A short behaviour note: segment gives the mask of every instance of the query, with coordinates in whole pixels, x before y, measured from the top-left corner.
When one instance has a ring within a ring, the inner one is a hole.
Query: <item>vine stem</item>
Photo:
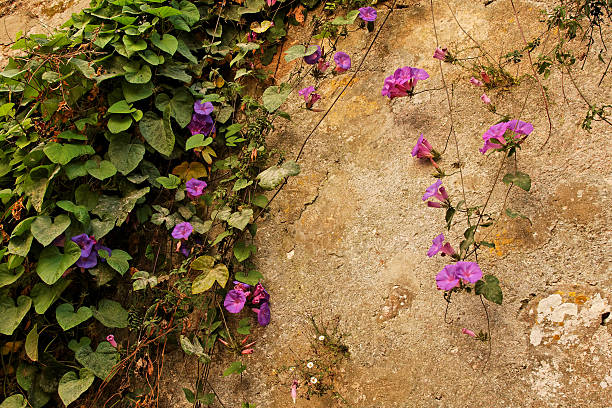
[[[545,91],[538,74],[535,69],[531,55],[531,51],[529,48],[519,17],[518,12],[514,3],[514,0],[510,0],[517,24],[528,56],[529,62],[530,67],[537,82],[540,88],[544,102],[549,126],[549,132],[548,136],[543,144],[540,148],[540,150],[544,148],[547,143],[552,135],[553,127],[549,109],[548,99]]]

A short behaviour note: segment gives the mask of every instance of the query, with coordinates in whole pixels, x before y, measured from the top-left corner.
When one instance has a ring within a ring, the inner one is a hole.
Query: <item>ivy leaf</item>
[[[332,20],[332,24],[335,25],[348,25],[353,24],[357,17],[359,13],[359,10],[353,10],[349,12],[348,12],[346,16],[339,16]]]
[[[107,251],[103,250],[98,251],[99,256],[104,259],[106,259],[107,264],[121,275],[124,275],[129,268],[129,260],[132,260],[132,257],[126,252],[122,250],[117,249],[113,249],[111,252],[110,257],[108,256]]]
[[[27,296],[19,296],[16,303],[12,298],[3,295],[0,299],[0,316],[3,316],[0,320],[0,333],[6,335],[12,335],[14,331],[19,325],[31,307],[32,303],[32,299]]]
[[[30,331],[26,337],[25,346],[25,350],[28,357],[33,361],[38,361],[38,351],[39,333],[37,329],[37,324],[34,324],[33,328]]]
[[[529,191],[531,186],[531,180],[529,175],[521,172],[517,172],[514,174],[508,173],[503,177],[502,181],[506,184],[514,184],[526,191]]]
[[[53,240],[61,234],[70,226],[71,222],[70,217],[64,214],[62,214],[57,216],[53,222],[49,216],[38,216],[31,225],[31,233],[38,242],[44,246],[47,246],[53,242]]]
[[[58,282],[51,286],[45,284],[41,282],[35,284],[30,293],[34,306],[35,312],[38,314],[44,314],[53,303],[58,300],[62,292],[70,285],[71,281],[62,278]]]
[[[198,294],[206,291],[211,288],[216,281],[220,286],[224,288],[229,278],[229,272],[227,267],[223,264],[218,264],[209,271],[202,274],[195,278],[192,284],[192,294]]]
[[[117,171],[116,167],[109,161],[105,160],[98,161],[96,160],[88,160],[85,164],[85,166],[87,173],[99,180],[104,180],[111,177],[115,175]]]
[[[66,165],[74,158],[85,155],[96,154],[92,146],[86,145],[62,144],[54,142],[50,142],[42,149],[51,162]]]
[[[169,107],[164,110],[163,118],[159,118],[156,114],[150,111],[145,113],[143,118],[139,123],[139,127],[142,134],[146,141],[158,152],[166,156],[170,156],[174,147],[175,141],[175,136],[172,130],[169,119],[170,113]]]
[[[501,305],[503,298],[503,294],[501,289],[499,285],[499,280],[495,276],[491,275],[485,275],[484,280],[482,279],[476,282],[475,287],[475,293],[478,295],[482,295],[488,300],[497,304]]]
[[[88,307],[84,306],[80,307],[77,312],[74,312],[74,308],[72,304],[65,303],[60,305],[56,309],[56,319],[61,328],[65,331],[77,326],[82,323],[86,321],[93,316],[92,310]]]
[[[246,365],[242,364],[240,361],[236,361],[232,363],[231,363],[229,367],[223,371],[223,376],[228,376],[232,374],[239,374],[243,372],[246,368]]]
[[[90,371],[86,369],[82,369],[77,377],[76,372],[70,371],[63,375],[59,382],[58,389],[58,393],[63,403],[67,406],[78,399],[84,392],[88,390],[93,383],[95,378],[94,374]]]
[[[5,263],[0,264],[0,287],[8,286],[17,281],[23,274],[25,270],[24,266],[19,266],[16,271],[12,272],[9,269],[8,265]]]
[[[60,279],[64,272],[76,262],[81,257],[81,249],[77,244],[70,240],[66,240],[64,248],[64,253],[62,254],[56,246],[51,246],[47,247],[41,252],[36,269],[37,273],[46,284],[52,285]]]
[[[91,371],[99,378],[106,381],[110,380],[111,375],[113,371],[114,366],[118,364],[120,356],[116,350],[109,342],[103,341],[98,346],[95,353],[89,345],[89,344],[81,346],[75,353],[75,357],[78,362]]]
[[[298,175],[300,171],[300,167],[296,162],[292,161],[288,161],[279,166],[273,166],[265,170],[259,174],[256,178],[259,179],[259,186],[266,190],[270,190],[276,188],[286,177]]]
[[[308,49],[303,45],[296,45],[291,47],[286,51],[285,56],[285,62],[289,62],[293,60],[314,54],[317,50],[317,47],[313,45],[308,47]]]
[[[127,327],[128,321],[128,312],[118,302],[108,299],[102,299],[98,304],[98,309],[92,307],[93,317],[102,323],[105,327],[116,328],[123,328]]]
[[[165,34],[161,37],[155,30],[151,36],[151,41],[156,47],[165,52],[171,55],[174,55],[178,47],[178,40],[174,36],[169,34]]]
[[[136,37],[132,37],[128,35],[124,35],[122,39],[124,45],[129,54],[133,54],[132,53],[145,50],[147,47],[147,43],[143,39]]]
[[[237,228],[242,231],[250,221],[253,214],[253,209],[245,209],[239,212],[233,212],[227,221],[230,226]]]
[[[236,243],[233,249],[234,254],[238,262],[242,262],[249,258],[252,254],[256,254],[257,250],[256,246],[252,245],[246,245],[244,241],[240,241]]]
[[[263,92],[262,97],[263,104],[267,111],[272,113],[280,107],[285,101],[288,97],[292,90],[291,86],[287,83],[283,83],[279,86],[270,86]]]
[[[111,136],[111,138],[108,153],[110,161],[118,171],[125,175],[126,175],[133,171],[143,159],[146,150],[143,144],[135,141],[127,134],[119,134]]]

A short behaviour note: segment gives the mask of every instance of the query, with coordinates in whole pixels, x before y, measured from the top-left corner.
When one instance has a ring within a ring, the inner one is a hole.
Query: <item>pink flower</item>
[[[510,120],[512,121],[498,123],[490,127],[483,135],[484,145],[479,151],[483,154],[485,153],[490,149],[503,149],[509,141],[515,140],[515,141],[527,136],[533,131],[533,125],[527,122],[516,120]]]
[[[441,48],[437,47],[435,51],[433,57],[433,58],[438,59],[442,61],[444,61],[448,52],[446,48]]]
[[[233,290],[228,291],[224,301],[224,305],[227,311],[231,313],[239,313],[243,308],[246,302],[246,294],[242,291],[233,289]]]
[[[382,91],[382,96],[387,96],[391,99],[398,97],[407,96],[412,94],[414,88],[419,80],[424,80],[429,78],[428,73],[422,69],[411,67],[403,67],[396,70],[393,75],[391,75],[385,79]]]
[[[250,348],[246,349],[245,349],[241,351],[241,354],[245,355],[250,354],[252,354],[254,351],[254,349]]]
[[[351,68],[351,61],[350,57],[347,53],[339,51],[341,52],[335,52],[333,59],[337,66],[336,68],[336,72],[341,73]]]
[[[441,290],[447,291],[452,289],[459,285],[459,279],[456,275],[455,271],[456,267],[452,264],[447,265],[437,274],[435,279],[437,284],[438,289]]]
[[[117,348],[117,342],[115,340],[114,336],[111,334],[107,336],[106,339],[111,345],[112,347]]]
[[[321,72],[323,73],[324,72],[329,68],[330,64],[330,63],[325,61],[325,59],[321,58],[318,63],[317,65],[317,69]]]
[[[272,6],[276,3],[277,0],[266,0],[267,5],[271,7]]]
[[[474,332],[466,328],[462,328],[462,333],[472,337],[476,337],[476,336]]]
[[[480,87],[484,85],[481,81],[473,77],[470,78],[470,83],[471,83],[476,86]]]
[[[444,202],[448,200],[449,196],[445,189],[442,185],[442,181],[438,180],[427,188],[425,193],[422,198],[422,201],[426,201],[430,198],[437,198],[440,202]],[[428,201],[427,205],[431,207],[435,207],[440,208],[441,206],[434,202]]]
[[[249,32],[251,33],[247,34],[247,42],[253,42],[257,40],[257,33],[253,32]]]
[[[443,244],[445,239],[443,234],[440,234],[432,240],[432,245],[428,251],[427,254],[428,257],[433,257],[441,251],[443,255],[452,256],[455,252],[451,245],[448,243]]]
[[[481,71],[481,77],[485,84],[487,84],[491,83],[491,79],[488,74],[484,71]]]
[[[314,86],[309,86],[298,91],[299,95],[303,96],[306,103],[306,108],[311,110],[312,106],[322,97],[320,95],[314,92],[315,90]]]
[[[411,153],[413,157],[430,159],[434,157],[432,153],[433,148],[429,142],[424,138],[423,134],[421,134],[418,140]]]
[[[483,103],[488,104],[492,103],[491,102],[490,98],[484,93],[483,93],[480,98],[481,99]]]
[[[478,264],[474,262],[459,261],[455,265],[455,273],[457,277],[462,279],[470,283],[475,283],[482,278],[483,274]]]
[[[299,384],[298,380],[296,380],[294,379],[292,383],[291,390],[291,396],[294,404],[296,403],[297,397],[297,388]]]

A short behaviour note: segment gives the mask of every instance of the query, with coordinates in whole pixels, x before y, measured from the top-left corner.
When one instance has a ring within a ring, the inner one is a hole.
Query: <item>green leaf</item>
[[[225,238],[232,235],[232,232],[230,231],[224,231],[220,233],[219,234],[211,244],[211,246],[215,246]]]
[[[124,197],[120,197],[104,195],[100,196],[97,206],[91,211],[94,214],[99,216],[106,221],[110,221],[117,226],[121,225],[126,219],[128,215],[133,209],[137,201],[148,193],[150,189],[148,186],[139,190],[134,190],[128,193]],[[94,235],[99,239],[101,235]],[[93,225],[95,220],[91,221]]]
[[[41,282],[35,284],[30,293],[34,306],[34,308],[37,314],[44,314],[48,309],[60,296],[63,291],[70,285],[71,281],[62,278],[58,282],[51,286],[49,286]]]
[[[138,53],[140,57],[148,63],[154,66],[156,66],[164,63],[165,59],[162,55],[158,55],[154,53],[154,52],[150,50],[146,50],[146,51]]]
[[[239,374],[243,372],[246,368],[246,365],[242,364],[240,361],[236,361],[232,363],[231,363],[229,367],[223,371],[223,376],[228,376],[232,374]]]
[[[141,143],[132,139],[130,135],[126,134],[111,135],[111,138],[108,153],[110,161],[118,171],[125,175],[126,175],[133,171],[143,159],[145,152],[145,146]]]
[[[168,177],[157,177],[156,180],[159,183],[165,188],[168,189],[175,189],[179,187],[181,183],[181,179],[173,174],[169,174]]]
[[[166,18],[177,15],[182,15],[181,11],[169,6],[162,6],[164,7],[153,8],[149,8],[143,11],[154,15],[161,18]]]
[[[229,278],[229,272],[227,267],[223,264],[218,264],[209,271],[202,274],[195,278],[192,284],[192,294],[196,294],[204,292],[211,288],[216,281],[221,287],[225,287],[226,284]]]
[[[520,218],[528,220],[531,224],[531,220],[526,216],[518,212],[516,212],[509,208],[506,208],[505,213],[508,217],[513,218]]]
[[[475,293],[478,295],[482,295],[488,300],[495,303],[500,305],[502,304],[503,296],[501,288],[499,285],[499,280],[495,276],[491,275],[485,275],[484,280],[482,279],[476,282],[475,287]]]
[[[136,37],[132,37],[125,34],[122,39],[124,45],[129,54],[147,49],[147,43],[143,39]]]
[[[273,166],[267,169],[260,173],[257,177],[259,180],[259,186],[266,190],[270,190],[276,188],[280,184],[281,184],[286,177],[298,175],[300,171],[300,167],[296,162],[292,161],[288,161],[279,166]]]
[[[262,97],[263,104],[266,109],[271,113],[278,109],[285,101],[288,97],[292,90],[291,86],[287,83],[283,83],[279,86],[270,86],[263,92]]]
[[[38,334],[37,324],[34,324],[33,328],[30,331],[26,337],[25,346],[25,350],[28,357],[33,361],[38,361],[38,352],[39,332]]]
[[[31,307],[32,299],[26,296],[19,296],[17,300],[16,305],[12,298],[3,295],[0,299],[0,316],[3,316],[0,320],[0,333],[6,335],[12,335],[14,331],[19,325]]]
[[[81,257],[81,249],[77,244],[70,240],[66,240],[63,254],[59,251],[58,247],[54,246],[47,247],[41,252],[36,269],[37,273],[46,284],[51,285],[58,281],[66,270],[73,265]]]
[[[90,308],[85,306],[80,307],[77,312],[74,312],[74,308],[72,304],[66,303],[59,305],[56,309],[56,318],[58,323],[63,330],[66,331],[86,321],[93,316],[93,314]]]
[[[265,195],[257,195],[259,196],[255,196],[251,201],[252,204],[256,206],[261,208],[265,208],[269,201]]]
[[[169,121],[170,112],[169,107],[165,109],[163,118],[159,118],[155,113],[149,111],[145,113],[143,118],[139,123],[139,127],[142,134],[146,141],[157,151],[165,156],[169,156],[172,152],[175,142],[175,137]]]
[[[250,221],[253,214],[253,209],[245,209],[239,212],[233,212],[227,221],[230,226],[243,230]]]
[[[203,147],[207,146],[211,144],[213,140],[210,136],[205,138],[205,136],[201,134],[197,134],[188,138],[186,142],[185,149],[188,150],[198,147]]]
[[[204,255],[194,259],[194,260],[191,264],[191,269],[196,270],[204,271],[208,271],[213,268],[215,262],[213,256]]]
[[[131,106],[126,100],[122,100],[117,102],[116,102],[110,106],[107,112],[108,113],[126,114],[129,113],[134,112],[136,109]]]
[[[108,265],[122,275],[129,269],[129,260],[132,260],[132,258],[127,252],[117,249],[113,249],[109,258],[105,250],[98,251],[99,257],[106,259]]]
[[[107,126],[109,130],[113,133],[119,133],[129,129],[132,123],[132,118],[130,115],[126,115],[112,114],[107,122]]]
[[[92,146],[86,145],[62,144],[54,142],[50,142],[43,149],[46,156],[54,163],[58,163],[62,165],[65,165],[75,158],[81,156],[85,155],[96,154]]]
[[[180,341],[181,347],[185,353],[185,354],[190,355],[195,355],[199,357],[205,355],[204,350],[199,341],[197,337],[198,336],[194,336],[193,343],[185,336],[181,334]]]
[[[108,381],[113,373],[113,367],[119,363],[120,356],[114,347],[108,342],[104,341],[99,344],[95,352],[91,348],[89,344],[81,346],[76,352],[75,355],[76,360],[86,368],[92,371],[95,375],[101,379]]]
[[[187,64],[180,63],[170,60],[160,67],[158,71],[158,75],[165,76],[182,82],[189,83],[192,79],[191,75],[186,73]]]
[[[88,160],[85,165],[87,172],[92,176],[99,180],[104,180],[113,176],[116,174],[117,170],[113,164],[109,161],[105,160],[98,162],[95,160]]]
[[[186,23],[190,26],[192,26],[197,23],[200,19],[200,14],[197,7],[192,3],[188,1],[184,0],[179,3],[179,8],[182,14],[181,14],[180,18],[184,19]],[[169,19],[172,21],[174,20],[171,18]]]
[[[291,47],[286,51],[285,56],[285,62],[289,62],[293,60],[314,54],[317,50],[317,47],[313,45],[309,46],[307,50],[304,45],[296,45]]]
[[[153,93],[154,86],[152,81],[142,84],[133,84],[123,80],[122,85],[123,95],[125,99],[128,103],[132,103],[150,97]]]
[[[449,207],[446,212],[445,215],[445,220],[447,225],[447,229],[450,230],[451,226],[452,220],[456,212],[455,208],[451,207]]]
[[[156,47],[165,52],[171,55],[174,55],[178,47],[178,41],[175,36],[168,34],[164,34],[161,38],[156,31],[151,34],[151,41]]]
[[[57,201],[57,206],[69,212],[74,214],[75,218],[85,226],[89,225],[90,219],[88,209],[84,206],[80,205],[76,205],[70,201]]]
[[[258,271],[257,270],[253,270],[248,272],[248,274],[244,274],[246,273],[242,271],[237,272],[235,275],[235,279],[238,281],[254,286],[261,280],[263,279],[263,275]]]
[[[118,302],[108,299],[102,299],[98,304],[98,308],[92,308],[94,318],[101,322],[104,326],[112,328],[123,328],[127,327],[128,321],[128,312]]]
[[[257,250],[256,246],[252,245],[246,245],[244,241],[238,241],[234,246],[233,251],[236,258],[238,262],[242,262],[249,258],[252,254],[256,254]]]
[[[77,377],[76,372],[70,371],[63,375],[59,382],[58,389],[58,393],[63,403],[67,406],[78,399],[82,394],[88,390],[93,383],[95,378],[94,374],[90,371],[86,369],[82,369]]]
[[[135,84],[143,84],[147,83],[151,80],[152,74],[150,67],[146,64],[143,64],[138,70],[131,72],[126,72],[124,76],[126,80],[130,83]]]
[[[332,24],[335,25],[348,25],[354,23],[359,13],[359,10],[353,10],[349,12],[348,12],[346,16],[339,16],[332,20]]]
[[[8,247],[8,251],[9,253],[25,257],[28,255],[33,240],[33,236],[29,231],[27,234],[15,237],[10,239]]]
[[[244,318],[240,320],[238,324],[237,331],[239,334],[246,335],[250,334],[250,327],[251,329],[250,323],[250,319],[248,318]]]
[[[189,91],[185,88],[179,88],[174,94],[173,98],[169,102],[170,115],[174,118],[181,127],[184,128],[190,123],[192,117],[194,101],[193,97]]]
[[[529,175],[521,172],[517,172],[514,174],[508,173],[503,177],[502,181],[506,184],[512,184],[516,185],[525,191],[529,191],[531,187],[531,180]]]
[[[37,216],[31,226],[31,233],[38,242],[44,246],[47,246],[52,243],[54,239],[60,235],[70,226],[71,222],[70,217],[64,214],[62,214],[57,216],[53,222],[49,216]]]
[[[0,406],[0,408],[26,408],[27,404],[27,401],[22,394],[14,394],[5,399]]]
[[[238,191],[247,187],[252,184],[253,184],[253,180],[246,181],[248,180],[244,179],[238,179],[235,183],[232,189],[232,191]]]
[[[12,272],[8,268],[6,263],[2,263],[4,264],[0,264],[0,287],[8,286],[17,281],[23,274],[25,270],[24,266],[19,266],[16,271]]]

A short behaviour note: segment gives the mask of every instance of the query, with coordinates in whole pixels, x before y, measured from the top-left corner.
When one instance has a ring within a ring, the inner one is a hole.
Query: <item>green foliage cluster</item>
[[[248,0],[243,4],[223,4],[208,0],[94,0],[89,8],[73,16],[57,34],[18,36],[12,48],[24,53],[12,59],[0,76],[0,199],[2,203],[0,262],[0,332],[11,351],[3,354],[5,400],[1,407],[68,405],[86,396],[96,381],[123,381],[122,369],[144,355],[143,346],[171,338],[204,363],[218,336],[231,338],[219,302],[231,277],[254,285],[263,277],[248,259],[257,251],[252,242],[257,230],[255,220],[268,204],[268,198],[257,191],[273,189],[300,170],[295,162],[281,161],[266,169],[271,153],[264,140],[276,116],[289,117],[278,109],[292,90],[285,84],[267,88],[260,103],[244,93],[244,81],[268,78],[263,66],[270,62],[286,32],[287,6],[281,3],[271,9],[264,0]],[[188,131],[196,101],[213,103],[216,130],[207,136]],[[87,270],[76,266],[82,249],[70,238],[85,233],[107,248],[93,253],[98,265]],[[188,241],[172,241],[168,233],[180,222],[189,222],[195,230]],[[209,185],[202,197],[186,195],[185,183],[192,178],[206,180]],[[178,335],[189,332],[193,322],[186,318],[196,309],[205,315],[190,341]],[[128,400],[137,401],[142,393],[127,391]],[[116,347],[105,336],[114,333],[120,346]],[[246,41],[251,30],[260,36],[258,41]],[[173,254],[181,250],[188,256],[182,262]],[[93,391],[87,398],[100,398]],[[248,322],[238,329],[248,331]]]

